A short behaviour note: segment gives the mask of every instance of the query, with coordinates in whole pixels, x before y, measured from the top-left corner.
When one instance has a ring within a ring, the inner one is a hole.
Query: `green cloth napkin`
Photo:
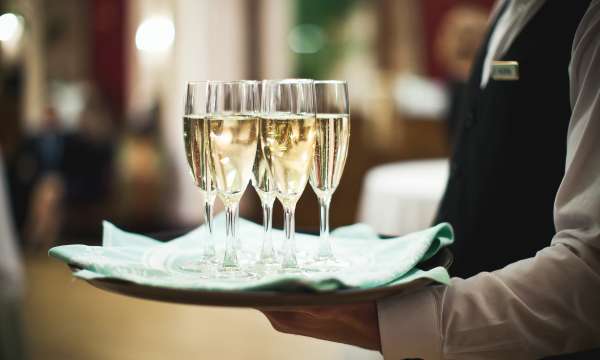
[[[75,271],[74,275],[84,279],[111,278],[125,280],[143,285],[192,290],[263,290],[290,291],[313,291],[322,292],[353,288],[365,289],[407,283],[419,278],[429,278],[439,283],[449,284],[449,276],[445,268],[438,267],[425,271],[416,268],[416,264],[433,256],[441,248],[453,243],[453,232],[450,224],[442,223],[427,229],[400,237],[381,240],[374,230],[364,224],[357,224],[337,229],[331,233],[337,256],[350,262],[351,266],[337,272],[325,273],[281,274],[275,273],[256,279],[203,279],[195,274],[178,270],[182,260],[201,256],[201,243],[206,235],[204,225],[180,237],[164,243],[145,236],[124,231],[105,221],[103,225],[103,246],[69,245],[55,247],[48,251],[50,255],[81,270]],[[260,249],[262,236],[262,226],[240,218],[239,228],[243,249]],[[302,254],[312,254],[317,247],[318,235],[296,234],[297,249]],[[215,220],[215,237],[218,255],[222,254],[224,241],[224,216],[218,216]],[[283,231],[273,230],[274,243],[278,249],[283,238]]]

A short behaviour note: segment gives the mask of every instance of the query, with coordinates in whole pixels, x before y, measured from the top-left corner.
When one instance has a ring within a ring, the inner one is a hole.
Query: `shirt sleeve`
[[[568,133],[565,174],[555,200],[554,218],[557,231],[549,246],[538,252],[535,257],[516,262],[498,271],[481,273],[468,279],[453,279],[450,287],[431,287],[410,295],[387,299],[379,302],[378,307],[382,348],[385,359],[423,358],[428,359],[530,359],[556,354],[574,352],[600,346],[600,5],[600,0],[593,0],[582,20],[574,38],[570,70],[570,81],[572,112]]]

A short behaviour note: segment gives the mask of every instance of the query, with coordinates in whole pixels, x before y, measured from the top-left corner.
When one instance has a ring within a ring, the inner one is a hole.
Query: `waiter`
[[[352,344],[382,351],[386,359],[420,358],[427,359],[531,359],[600,347],[600,0],[502,0],[492,14],[492,25],[473,68],[468,87],[467,101],[462,106],[461,126],[451,164],[450,177],[437,220],[451,222],[456,232],[456,260],[452,272],[466,279],[454,278],[450,286],[430,287],[409,295],[389,298],[377,303],[283,312],[265,312],[274,327],[281,331]]]

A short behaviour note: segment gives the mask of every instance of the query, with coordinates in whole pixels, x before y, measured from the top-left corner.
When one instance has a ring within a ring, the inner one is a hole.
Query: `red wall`
[[[91,0],[91,16],[93,28],[92,41],[92,64],[94,80],[111,108],[113,114],[119,118],[123,115],[126,92],[126,49],[125,45],[126,9],[127,1],[119,0]]]

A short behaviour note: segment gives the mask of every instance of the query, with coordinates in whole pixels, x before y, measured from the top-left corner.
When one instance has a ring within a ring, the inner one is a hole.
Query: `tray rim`
[[[243,291],[221,290],[192,290],[168,288],[138,284],[124,280],[111,278],[98,278],[96,279],[82,279],[91,285],[99,289],[112,293],[140,299],[171,303],[190,305],[271,309],[279,309],[303,307],[315,307],[329,305],[338,305],[379,300],[386,297],[410,292],[432,284],[433,280],[425,278],[419,278],[409,283],[365,289],[349,289],[327,292],[279,292],[271,290],[247,290]],[[448,269],[452,264],[454,257],[449,248],[443,247],[432,258],[422,263],[420,267],[426,270],[439,266]],[[77,267],[71,266],[71,270],[77,270]]]

